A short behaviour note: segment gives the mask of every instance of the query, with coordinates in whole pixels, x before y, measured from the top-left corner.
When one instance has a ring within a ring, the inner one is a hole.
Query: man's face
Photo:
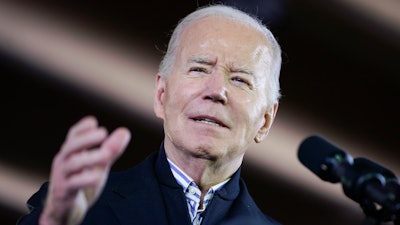
[[[155,108],[156,115],[164,120],[165,140],[165,146],[194,156],[212,160],[223,159],[231,160],[236,159],[241,159],[248,146],[255,141],[261,141],[268,131],[277,107],[267,107],[266,98],[266,84],[270,69],[272,59],[269,44],[259,32],[242,24],[224,18],[214,17],[206,17],[192,24],[183,32],[176,59],[171,72],[167,77],[157,77]]]

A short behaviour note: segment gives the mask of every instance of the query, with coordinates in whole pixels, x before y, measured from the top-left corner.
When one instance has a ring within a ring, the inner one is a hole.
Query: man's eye
[[[232,77],[232,81],[239,86],[248,88],[252,90],[253,88],[253,86],[252,82],[251,82],[247,79],[245,79],[241,77]]]
[[[232,80],[236,82],[242,83],[250,86],[250,83],[246,80],[240,77],[233,77]]]
[[[190,68],[190,72],[196,72],[205,73],[208,71],[204,68],[200,67],[192,67],[194,68]]]

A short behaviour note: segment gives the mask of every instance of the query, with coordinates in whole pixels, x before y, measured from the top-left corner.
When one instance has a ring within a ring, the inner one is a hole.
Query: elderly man
[[[61,149],[54,159],[49,183],[45,183],[38,192],[29,199],[30,213],[19,220],[19,224],[39,224],[44,225],[59,224],[91,224],[95,225],[138,224],[158,225],[163,224],[279,224],[262,213],[253,201],[240,177],[240,167],[246,150],[250,144],[261,142],[267,135],[277,111],[279,95],[279,77],[281,61],[280,48],[270,31],[256,20],[241,11],[223,5],[215,5],[199,9],[185,17],[178,25],[171,38],[167,52],[161,64],[156,79],[154,106],[155,114],[164,121],[165,138],[158,152],[149,156],[145,161],[129,170],[108,175],[111,165],[123,151],[130,138],[130,132],[125,128],[119,128],[108,135],[105,128],[99,127],[95,118],[91,116],[85,117],[71,128]]]

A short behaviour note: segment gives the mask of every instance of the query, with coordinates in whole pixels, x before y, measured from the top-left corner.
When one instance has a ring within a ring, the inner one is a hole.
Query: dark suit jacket
[[[122,172],[117,172],[111,173],[105,188],[99,199],[89,211],[82,224],[83,225],[183,225],[191,225],[185,197],[181,187],[177,183],[170,170],[163,146],[158,153],[154,153],[141,163],[132,169]],[[202,225],[218,224],[235,225],[277,225],[279,224],[261,212],[249,194],[245,185],[240,176],[240,170],[238,170],[224,187],[215,193],[214,197],[207,207],[203,218]],[[31,212],[19,220],[17,225],[36,225],[43,206],[43,202],[46,194],[48,184],[46,182],[28,201],[28,206]]]

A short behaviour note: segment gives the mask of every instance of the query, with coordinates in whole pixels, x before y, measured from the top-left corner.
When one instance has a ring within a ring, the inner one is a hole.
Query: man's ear
[[[257,134],[254,139],[255,143],[259,143],[265,139],[265,138],[268,134],[276,115],[278,108],[279,103],[275,103],[273,107],[269,108],[265,113],[264,118],[264,122],[260,129],[259,129]]]
[[[163,77],[158,73],[156,77],[155,83],[154,100],[153,105],[156,116],[162,119],[164,119],[164,112],[165,86],[165,78]]]

